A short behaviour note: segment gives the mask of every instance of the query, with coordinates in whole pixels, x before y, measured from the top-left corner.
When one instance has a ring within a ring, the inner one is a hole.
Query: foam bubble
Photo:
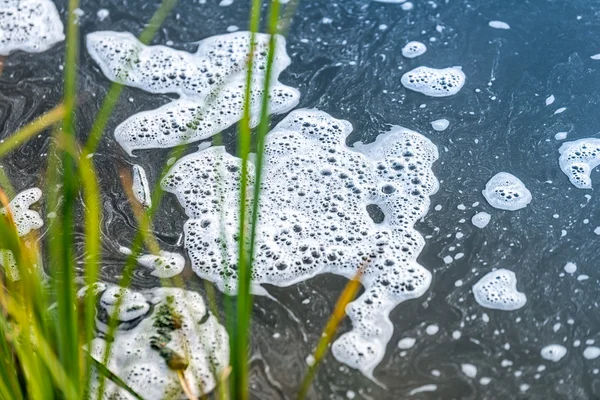
[[[145,207],[151,207],[151,195],[149,185],[146,174],[145,170],[140,166],[134,163],[132,173],[132,188],[133,194],[136,199],[139,203]]]
[[[119,313],[119,325],[114,337],[113,346],[107,367],[110,371],[122,379],[128,386],[148,399],[171,398],[185,398],[177,373],[166,363],[187,365],[183,373],[193,394],[197,396],[211,391],[217,384],[213,371],[220,373],[229,362],[228,337],[226,331],[208,311],[200,295],[196,293],[177,288],[158,288],[140,292],[136,292],[114,286],[107,287],[102,283],[92,289],[101,294],[97,312],[97,328],[102,333],[87,346],[92,357],[99,361],[103,360],[107,343],[102,335],[106,332],[107,319],[113,310],[117,295],[125,296],[122,307],[125,311]],[[130,395],[109,380],[106,380],[106,390],[102,399],[134,399]],[[99,387],[96,375],[90,386],[91,395],[96,398]]]
[[[382,358],[394,329],[388,315],[400,302],[422,296],[430,285],[432,274],[415,261],[425,242],[413,225],[428,212],[430,203],[429,196],[437,191],[438,183],[430,168],[438,156],[437,148],[426,138],[416,132],[396,126],[370,144],[357,143],[352,150],[344,142],[352,130],[350,122],[336,119],[321,111],[304,109],[292,112],[267,135],[255,260],[252,279],[254,285],[265,284],[287,286],[323,273],[332,273],[352,278],[361,264],[365,268],[361,279],[366,291],[346,308],[354,328],[340,337],[332,346],[335,358],[369,375]],[[214,282],[224,292],[237,291],[237,248],[239,184],[241,161],[220,147],[211,147],[182,158],[171,169],[161,184],[165,190],[176,194],[189,219],[184,225],[185,243],[194,270],[200,277]],[[383,218],[372,218],[368,210],[376,207]],[[254,179],[254,166],[249,164],[250,185]]]
[[[550,361],[554,362],[558,362],[567,354],[567,350],[564,346],[557,344],[551,344],[542,348],[540,353],[543,358]]]
[[[576,264],[571,262],[568,262],[564,267],[565,272],[572,274],[576,272],[577,268]]]
[[[178,275],[185,268],[185,259],[181,254],[164,251],[160,251],[158,255],[150,254],[143,255],[137,258],[137,262],[144,267],[152,269],[153,271],[151,275],[161,278],[169,278]]]
[[[6,208],[0,209],[0,214],[6,215],[8,209],[11,213],[16,227],[17,233],[20,237],[26,235],[32,230],[38,229],[42,227],[44,223],[38,212],[30,209],[29,208],[32,204],[38,202],[42,195],[42,191],[38,188],[32,188],[21,192],[15,196]]]
[[[510,29],[510,25],[504,22],[500,21],[493,20],[495,21],[491,21],[487,24],[492,28],[497,29],[501,29],[506,30]]]
[[[422,66],[414,69],[404,74],[401,79],[401,82],[407,89],[419,92],[428,96],[437,97],[441,97],[450,96],[458,93],[463,86],[466,78],[461,67],[457,66],[443,69],[438,69]]]
[[[522,181],[510,173],[501,172],[491,177],[482,193],[490,205],[499,209],[514,211],[524,208],[531,202],[532,198],[531,192],[527,189]]]
[[[426,45],[420,42],[416,41],[410,41],[412,42],[408,42],[403,48],[402,51],[402,55],[407,58],[415,58],[423,54],[427,51],[427,49]]]
[[[397,345],[399,349],[403,349],[404,350],[412,348],[415,344],[416,343],[416,339],[411,337],[407,337],[400,340]]]
[[[491,215],[489,213],[483,212],[479,212],[472,217],[471,221],[473,225],[481,229],[485,228],[489,223],[491,219]]]
[[[550,96],[546,98],[545,103],[547,105],[549,105],[553,104],[555,100],[555,96],[554,95],[550,95]]]
[[[558,140],[563,140],[567,138],[568,134],[568,132],[557,132],[559,133],[555,134],[555,139]]]
[[[215,36],[202,40],[194,54],[162,46],[144,46],[130,33],[104,31],[87,34],[87,50],[109,79],[153,93],[177,93],[180,98],[155,110],[142,112],[132,116],[115,129],[115,138],[129,154],[138,149],[173,147],[180,144],[190,143],[210,137],[239,121],[242,117],[246,82],[246,62],[250,49],[250,32],[242,31]],[[290,64],[284,37],[276,34],[272,80],[268,108],[270,113],[284,113],[296,106],[299,100],[299,91],[278,82],[279,75]],[[251,125],[255,127],[259,123],[263,83],[270,35],[257,33],[251,96]]]
[[[478,304],[486,308],[502,310],[515,310],[519,309],[525,305],[527,300],[526,295],[518,291],[516,286],[517,282],[516,275],[512,271],[505,269],[498,269],[487,274],[478,281],[473,287],[473,293]]]
[[[0,55],[7,55],[13,51],[18,50],[34,53],[45,51],[58,42],[64,40],[64,28],[56,7],[52,1],[48,0],[0,0]]]
[[[432,121],[431,124],[432,128],[437,131],[443,131],[448,128],[449,124],[449,121],[446,119],[437,119],[439,120]]]
[[[566,174],[573,185],[581,189],[592,189],[592,184],[590,176],[592,170],[600,164],[600,139],[592,138],[584,138],[578,140],[563,143],[559,150],[559,164],[562,171]]]
[[[589,346],[584,350],[583,355],[586,359],[590,360],[598,358],[600,355],[600,348],[595,346]]]
[[[471,378],[476,378],[477,374],[477,368],[475,365],[468,363],[463,363],[465,364],[461,364],[461,368],[462,372],[468,377]]]
[[[590,56],[591,59],[594,60],[600,60],[600,53],[595,55]]]

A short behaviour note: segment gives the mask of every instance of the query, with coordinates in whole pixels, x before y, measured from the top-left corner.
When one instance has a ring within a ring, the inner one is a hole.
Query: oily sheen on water
[[[430,204],[429,196],[437,190],[438,183],[430,168],[438,156],[437,148],[422,135],[401,127],[394,127],[371,144],[357,144],[353,150],[345,145],[345,139],[352,130],[350,123],[336,119],[321,111],[304,109],[292,112],[267,135],[257,242],[256,261],[253,268],[253,285],[268,284],[287,286],[322,273],[332,273],[351,278],[363,267],[362,282],[366,289],[363,295],[346,308],[354,328],[340,337],[333,345],[333,352],[337,359],[370,376],[382,357],[394,330],[388,314],[399,303],[422,295],[430,285],[432,275],[415,261],[425,241],[414,228],[415,222],[426,214]],[[200,277],[213,281],[223,292],[237,291],[237,258],[238,204],[241,161],[220,147],[211,147],[185,157],[175,164],[161,183],[165,190],[176,194],[189,219],[184,225],[185,243],[194,270]],[[381,223],[374,222],[366,209],[375,204],[386,216]],[[254,169],[250,164],[250,181],[254,176]]]

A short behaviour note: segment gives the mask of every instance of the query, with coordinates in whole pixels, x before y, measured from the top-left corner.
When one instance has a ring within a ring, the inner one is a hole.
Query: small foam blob
[[[13,51],[18,50],[34,53],[43,52],[64,39],[64,28],[56,7],[51,0],[0,0],[0,56],[5,56]]]
[[[572,262],[568,262],[564,267],[565,272],[572,274],[576,272],[577,268],[576,264]]]
[[[594,60],[600,60],[600,53],[595,55],[590,56],[591,59]]]
[[[131,389],[149,399],[176,398],[188,398],[182,389],[177,373],[172,366],[182,370],[193,396],[209,393],[216,386],[217,380],[213,371],[220,374],[229,362],[228,336],[226,331],[207,309],[201,296],[197,293],[177,288],[159,288],[136,292],[115,286],[97,284],[91,289],[100,295],[96,317],[97,328],[100,333],[87,347],[91,356],[102,363],[107,345],[105,338],[108,319],[113,313],[117,298],[123,298],[118,318],[118,326],[113,338],[112,348],[107,367],[113,373],[124,381]],[[131,395],[107,379],[103,399],[135,399]],[[93,375],[89,390],[95,399],[98,395],[99,383],[98,374]],[[79,293],[85,295],[86,289]]]
[[[108,79],[153,93],[177,93],[180,98],[155,110],[141,112],[132,116],[118,126],[115,131],[115,138],[131,156],[134,150],[171,147],[208,138],[234,124],[242,118],[246,84],[247,60],[250,50],[250,32],[241,31],[210,37],[199,42],[198,50],[194,54],[162,46],[145,46],[130,33],[124,32],[101,31],[88,34],[86,42],[88,52],[97,63]],[[291,62],[286,52],[286,44],[284,36],[276,35],[268,109],[270,113],[284,113],[296,106],[300,96],[297,89],[278,83],[278,76]],[[256,34],[253,79],[251,83],[251,126],[256,126],[259,121],[270,35]]]
[[[30,231],[41,228],[44,223],[38,212],[30,209],[31,205],[39,201],[42,195],[42,191],[38,188],[32,188],[21,192],[15,196],[6,208],[0,209],[0,214],[5,215],[9,209],[10,210],[18,235],[21,236],[27,235]]]
[[[600,348],[595,346],[589,346],[584,350],[583,354],[584,358],[589,359],[587,360],[592,360],[597,358],[600,357]]]
[[[550,95],[550,96],[546,98],[545,103],[547,105],[549,105],[553,104],[555,100],[555,96],[554,95]]]
[[[401,83],[405,88],[433,97],[444,97],[454,95],[460,91],[465,82],[466,78],[462,68],[458,66],[441,69],[437,69],[423,66],[414,69],[404,74],[401,79]]]
[[[404,350],[412,348],[415,344],[416,343],[416,339],[411,337],[407,337],[400,340],[397,345],[399,349],[403,349]]]
[[[465,363],[461,364],[461,370],[467,377],[472,378],[476,378],[477,374],[477,368],[475,365],[468,363]]]
[[[518,210],[526,207],[531,202],[532,198],[531,192],[527,189],[522,181],[510,173],[500,172],[492,177],[487,183],[485,188],[482,192],[488,203],[495,208],[512,211]]]
[[[527,300],[525,294],[518,291],[516,286],[517,282],[516,275],[511,271],[507,269],[498,269],[498,270],[490,272],[480,279],[473,287],[473,292],[476,302],[483,307],[493,309],[504,310],[508,311],[520,309],[525,305]]]
[[[136,200],[142,205],[148,208],[152,206],[150,189],[147,177],[144,168],[134,163],[132,170],[132,188],[133,194]]]
[[[151,275],[161,278],[169,278],[178,275],[185,268],[185,258],[181,255],[182,254],[164,251],[160,251],[158,255],[150,254],[143,255],[137,258],[137,262],[144,267],[152,269]]]
[[[449,125],[449,121],[446,119],[439,119],[431,122],[431,125],[434,130],[439,131],[443,131],[447,129]]]
[[[491,215],[489,213],[483,212],[479,212],[472,217],[471,221],[473,225],[481,229],[485,228],[489,223],[491,219]]]
[[[592,189],[591,175],[591,171],[600,164],[600,139],[592,138],[584,138],[578,140],[563,143],[559,150],[559,165],[564,174],[568,177],[571,183],[578,188],[583,189]]]
[[[567,138],[568,133],[566,132],[557,132],[559,133],[555,134],[555,139],[558,140],[563,140]]]
[[[416,262],[425,241],[413,225],[428,212],[430,204],[429,196],[437,191],[438,184],[431,167],[439,155],[436,146],[419,133],[396,126],[369,144],[356,143],[352,149],[344,144],[352,129],[351,124],[317,110],[304,109],[292,111],[266,137],[264,166],[254,265],[252,272],[253,285],[266,284],[288,286],[323,273],[332,273],[352,278],[361,264],[364,269],[361,279],[366,291],[345,308],[354,328],[334,341],[332,352],[337,359],[369,376],[384,356],[386,347],[394,332],[389,313],[401,302],[423,296],[431,282],[431,273]],[[189,219],[184,225],[185,245],[194,271],[202,278],[212,281],[224,292],[235,292],[237,288],[237,240],[241,160],[227,153],[223,147],[210,147],[187,156],[176,162],[162,182],[163,190],[176,194]],[[249,186],[254,182],[254,164],[248,163]],[[369,209],[375,208],[381,217],[371,216]]]
[[[406,44],[402,49],[402,55],[407,58],[411,58],[409,59],[415,58],[423,54],[427,51],[427,49],[426,45],[420,42],[416,41],[411,41]]]
[[[509,24],[506,23],[501,21],[493,20],[494,21],[489,21],[488,25],[492,28],[497,29],[509,30],[510,28]]]
[[[566,356],[567,352],[567,348],[565,346],[557,344],[551,344],[541,349],[540,355],[545,359],[549,361],[555,362],[559,362],[562,358]]]

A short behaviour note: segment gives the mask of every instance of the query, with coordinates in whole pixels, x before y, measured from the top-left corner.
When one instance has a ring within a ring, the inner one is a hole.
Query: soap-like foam
[[[517,282],[516,275],[511,271],[507,269],[498,269],[498,270],[490,272],[480,279],[473,287],[473,293],[478,304],[486,308],[510,311],[522,308],[527,303],[526,295],[518,291],[516,286]]]
[[[527,189],[522,181],[510,173],[501,172],[491,177],[482,193],[490,205],[499,209],[514,211],[524,208],[531,202],[532,198],[531,192]]]
[[[439,119],[431,122],[431,125],[434,130],[439,131],[443,131],[448,128],[449,124],[449,121],[446,119]]]
[[[333,345],[333,353],[337,359],[370,375],[382,358],[394,330],[388,314],[401,302],[423,295],[430,285],[432,274],[415,261],[425,242],[413,225],[428,212],[429,198],[439,187],[431,168],[438,155],[436,146],[419,133],[395,126],[371,144],[356,144],[352,150],[344,142],[352,130],[351,124],[320,111],[304,109],[292,112],[267,135],[255,260],[253,267],[253,284],[290,285],[322,273],[331,273],[353,278],[361,264],[365,268],[361,279],[366,291],[361,297],[348,305],[347,312],[353,323],[353,330],[342,335]],[[200,277],[214,282],[224,292],[237,291],[237,248],[239,184],[241,161],[220,147],[212,147],[184,157],[175,164],[161,183],[164,189],[177,195],[189,219],[184,225],[185,243],[194,270]],[[367,206],[376,206],[384,215],[383,221],[375,222],[369,215]],[[254,179],[254,166],[249,164],[250,186]]]
[[[427,49],[426,45],[420,42],[416,41],[410,41],[412,42],[408,42],[403,48],[402,51],[402,55],[407,58],[415,58],[423,54],[427,51]]]
[[[482,229],[488,225],[491,219],[491,215],[489,213],[483,212],[479,212],[472,217],[471,221],[473,225],[481,229]]]
[[[461,67],[457,66],[443,69],[438,69],[422,66],[414,69],[404,74],[401,79],[402,85],[408,89],[419,92],[428,96],[437,97],[444,97],[453,95],[459,92],[465,83],[466,78]]]
[[[0,214],[6,215],[8,207],[12,215],[18,235],[21,236],[27,235],[30,231],[41,228],[44,223],[38,212],[28,208],[42,197],[42,191],[38,188],[32,188],[21,192],[15,196],[13,200],[9,203],[7,207],[0,209]]]
[[[45,51],[58,42],[64,40],[64,28],[56,7],[51,0],[0,0],[0,56],[7,55],[13,51],[18,50],[34,53]]]
[[[496,29],[509,30],[510,28],[509,24],[506,23],[502,21],[497,21],[493,20],[495,21],[490,21],[488,24],[490,27]]]
[[[193,394],[197,396],[210,392],[217,384],[213,371],[220,374],[229,361],[228,335],[225,330],[207,309],[201,296],[197,293],[177,288],[155,288],[140,293],[118,287],[99,284],[92,289],[101,294],[97,311],[97,327],[100,333],[87,347],[92,357],[99,361],[103,360],[106,347],[105,335],[107,319],[112,312],[118,296],[125,296],[119,315],[119,322],[107,368],[121,379],[136,392],[149,399],[176,398],[186,398],[176,372],[168,366],[167,362],[187,366],[183,373]],[[133,397],[106,378],[106,389],[102,399],[133,399]],[[97,395],[99,387],[97,374],[89,387],[94,399]]]
[[[109,79],[153,93],[175,93],[181,95],[179,99],[154,110],[139,113],[129,118],[115,129],[115,138],[129,154],[138,149],[171,147],[204,139],[216,134],[240,120],[243,114],[247,65],[247,60],[250,50],[250,32],[242,31],[214,36],[201,41],[197,50],[194,54],[162,46],[144,46],[130,33],[103,31],[89,34],[86,41],[88,51]],[[276,35],[269,103],[269,113],[284,113],[296,106],[299,100],[299,91],[278,82],[279,75],[291,62],[286,52],[284,36]],[[256,34],[256,39],[251,105],[252,127],[258,124],[265,70],[267,61],[269,38],[268,34]]]
[[[583,189],[592,189],[591,175],[591,171],[600,164],[600,139],[594,138],[584,138],[578,140],[563,143],[559,150],[560,155],[559,160],[559,165],[561,169],[567,176],[572,184],[578,188]]]
[[[178,275],[185,268],[185,259],[181,254],[164,251],[160,251],[158,255],[149,254],[143,255],[137,258],[137,262],[144,267],[152,269],[151,275],[161,278],[169,278]]]
[[[135,198],[141,205],[148,208],[151,207],[151,196],[150,189],[145,170],[140,166],[134,163],[132,170],[132,191]]]
[[[545,359],[554,362],[559,362],[567,353],[567,349],[565,346],[558,344],[551,344],[541,349],[540,355]]]

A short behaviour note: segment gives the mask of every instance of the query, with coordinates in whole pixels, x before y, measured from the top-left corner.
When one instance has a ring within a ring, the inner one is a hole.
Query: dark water
[[[586,340],[600,341],[600,319],[598,315],[600,238],[592,232],[600,223],[600,201],[595,192],[575,189],[558,167],[557,131],[569,131],[568,140],[594,136],[600,128],[600,62],[589,57],[600,52],[600,3],[595,1],[416,1],[413,11],[403,11],[400,6],[362,0],[328,1],[301,1],[288,35],[288,51],[293,61],[280,80],[302,91],[301,107],[315,107],[353,123],[355,130],[349,141],[371,141],[389,124],[398,124],[423,133],[440,148],[440,160],[433,166],[442,188],[432,199],[432,210],[417,228],[424,235],[431,235],[418,261],[434,273],[430,292],[419,299],[401,304],[390,316],[396,328],[384,359],[374,374],[388,389],[384,389],[328,356],[321,368],[309,397],[317,399],[344,399],[350,389],[360,399],[600,399],[600,359],[586,360],[582,355]],[[293,398],[307,367],[305,357],[311,353],[345,280],[335,276],[323,276],[288,288],[267,288],[279,302],[263,298],[256,299],[252,351],[252,392],[255,399]],[[170,98],[126,88],[95,159],[103,188],[105,259],[102,274],[107,281],[116,281],[124,260],[117,247],[129,244],[137,226],[119,181],[119,168],[135,163],[145,166],[152,184],[166,161],[168,151],[144,151],[135,159],[126,156],[111,136],[115,126],[132,114],[167,103]],[[0,81],[0,126],[2,138],[58,103],[61,92],[61,70],[63,43],[42,54],[15,53],[6,58]],[[221,7],[213,0],[204,5],[182,0],[157,36],[155,43],[173,42],[173,47],[194,50],[193,42],[225,31],[232,24],[246,30],[249,3],[237,0],[230,7]],[[157,7],[142,0],[85,1],[81,27],[83,34],[98,30],[140,31]],[[513,269],[518,278],[518,288],[529,297],[526,306],[514,312],[487,310],[475,303],[470,287],[493,267]],[[439,100],[404,90],[399,81],[403,73],[422,64],[437,68],[461,65],[468,79],[460,94]],[[45,133],[2,161],[17,190],[40,185],[50,140]],[[528,208],[515,212],[496,210],[488,206],[480,192],[489,178],[502,170],[520,177],[534,196]],[[80,116],[77,124],[84,139],[109,84],[82,47]],[[153,228],[165,250],[175,251],[185,218],[181,208],[172,196],[167,196]],[[557,364],[540,357],[540,348],[553,343],[566,345],[569,353]],[[428,52],[412,61],[402,57],[400,51],[409,39],[427,43]],[[492,213],[492,222],[482,231],[470,225],[470,219],[478,210]],[[158,281],[141,269],[134,282],[142,288],[157,285]],[[403,337],[415,337],[418,342],[402,356],[396,344]],[[451,125],[445,132],[434,132],[429,121],[446,117]],[[578,269],[574,276],[559,277],[567,260],[577,263]],[[477,378],[468,378],[460,369],[465,362],[477,366]],[[488,28],[490,19],[510,23],[510,31]],[[223,136],[227,147],[234,151],[235,133],[232,129]],[[431,383],[438,390],[410,395],[411,390]],[[203,291],[202,283],[187,269],[189,285]],[[442,257],[463,252],[465,257],[446,265]],[[440,329],[436,335],[426,335],[425,326],[436,323]],[[111,15],[100,23],[95,13],[104,7]],[[544,101],[552,93],[557,100],[548,107]],[[492,377],[489,385],[481,385],[480,377]],[[65,16],[65,4],[61,0],[58,10]],[[456,329],[462,333],[457,341],[451,335]],[[577,281],[579,274],[589,275],[589,280]],[[568,107],[564,113],[552,115],[560,107]],[[600,178],[592,176],[595,186],[600,186]]]

